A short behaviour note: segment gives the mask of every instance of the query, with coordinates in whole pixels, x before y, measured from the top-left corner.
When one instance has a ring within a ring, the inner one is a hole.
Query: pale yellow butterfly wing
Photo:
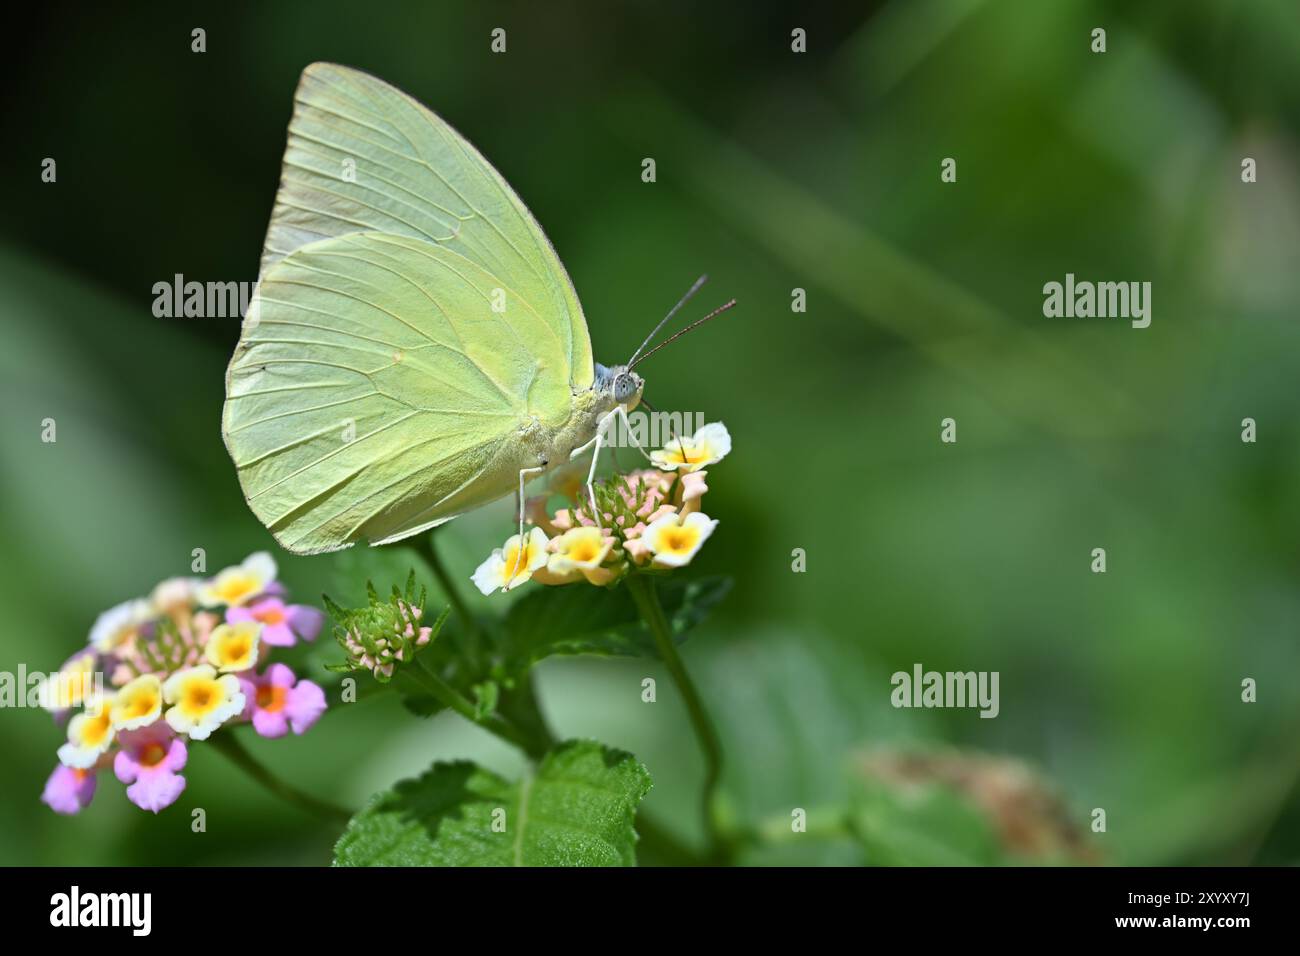
[[[334,550],[362,539],[375,543],[397,540],[507,494],[517,486],[518,469],[533,464],[517,439],[529,422],[554,431],[572,415],[574,390],[590,387],[593,369],[585,323],[569,281],[539,227],[493,169],[435,115],[381,81],[346,68],[315,64],[303,76],[258,288],[228,373],[223,431],[249,505],[286,548],[305,554]]]
[[[570,279],[544,232],[507,183],[477,150],[437,115],[397,88],[362,71],[330,63],[313,63],[304,70],[295,96],[280,184],[263,251],[261,271],[309,241],[361,231],[377,231],[427,240],[457,253],[510,283],[568,345],[572,382],[582,388],[592,384],[594,368],[587,325]]]

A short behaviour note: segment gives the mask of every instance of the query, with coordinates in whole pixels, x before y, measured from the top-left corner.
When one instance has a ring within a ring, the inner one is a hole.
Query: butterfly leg
[[[601,525],[594,492],[594,481],[599,459],[599,455],[603,444],[603,421],[598,427],[594,442],[591,466],[589,472],[586,485],[590,506],[590,515],[597,526]]]
[[[592,441],[571,453],[571,459],[584,452],[588,446],[593,447],[592,461],[586,484],[591,517],[598,527],[601,523],[594,493],[594,482],[599,460],[600,451],[606,444],[604,433],[622,406],[617,406],[598,421],[595,436]]]
[[[545,472],[547,466],[543,465],[537,467],[520,469],[519,474],[519,486],[517,495],[518,513],[518,545],[514,565],[507,580],[512,582],[519,569],[519,563],[523,556],[525,547],[524,530],[524,524],[526,504],[524,493],[525,486],[529,476]]]
[[[615,410],[621,417],[626,432],[632,444],[641,454],[648,461],[653,461],[650,456],[637,441],[628,416],[628,411],[624,405],[618,405]]]

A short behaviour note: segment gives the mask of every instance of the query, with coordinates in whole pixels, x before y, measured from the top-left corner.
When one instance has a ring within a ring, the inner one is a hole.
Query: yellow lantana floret
[[[653,451],[650,456],[656,467],[665,471],[695,472],[721,460],[731,451],[731,438],[724,424],[719,421],[701,426],[693,436],[674,438],[667,442],[662,450]]]
[[[205,606],[240,606],[261,594],[276,580],[277,568],[274,560],[268,552],[258,552],[249,556],[239,565],[223,569],[214,579],[199,589],[199,600]]]
[[[545,567],[535,572],[534,577],[541,584],[565,584],[584,579],[595,585],[608,584],[615,576],[614,569],[602,567],[612,550],[614,542],[597,527],[582,526],[568,531],[551,541],[549,546],[550,554]]]
[[[176,732],[197,740],[205,739],[227,720],[241,713],[245,706],[245,698],[238,679],[232,674],[219,675],[211,666],[201,665],[174,673],[163,685],[164,700],[171,705],[164,715],[167,722]]]
[[[540,528],[534,527],[521,539],[519,535],[512,535],[501,548],[497,549],[477,568],[471,578],[482,594],[490,594],[497,590],[510,590],[528,581],[538,569],[546,564],[548,539],[546,535]]]
[[[161,714],[163,703],[162,683],[156,675],[142,675],[125,684],[116,694],[109,709],[111,723],[115,730],[134,730],[154,723]]]
[[[72,659],[57,673],[51,676],[40,685],[39,700],[42,707],[51,711],[61,711],[80,706],[94,694],[97,680],[102,680],[96,673],[96,654],[91,650]]]
[[[69,767],[82,770],[92,767],[108,749],[114,740],[115,732],[106,706],[98,705],[72,717],[68,726],[68,741],[58,749],[59,761]]]
[[[221,624],[212,631],[206,644],[205,655],[208,662],[220,672],[238,672],[252,669],[257,664],[261,632],[264,625],[258,621],[242,621],[235,624]]]
[[[640,538],[653,556],[652,565],[659,567],[678,567],[688,564],[719,523],[700,512],[693,512],[683,517],[675,514],[664,516],[650,523],[641,534]]]

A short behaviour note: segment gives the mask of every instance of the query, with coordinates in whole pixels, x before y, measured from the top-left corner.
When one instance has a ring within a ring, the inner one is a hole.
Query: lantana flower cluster
[[[156,813],[175,802],[186,787],[183,771],[191,742],[205,740],[222,725],[248,721],[259,735],[270,738],[306,732],[327,708],[323,689],[312,681],[299,679],[288,666],[266,660],[273,649],[316,639],[325,618],[321,609],[286,603],[286,590],[277,580],[277,567],[271,555],[261,551],[210,579],[179,577],[161,582],[147,598],[129,600],[101,614],[90,631],[88,644],[41,686],[41,704],[66,724],[67,740],[58,750],[59,764],[47,781],[41,800],[58,813],[75,814],[91,802],[100,772],[111,769],[135,805]]]
[[[595,513],[580,471],[562,468],[552,489],[568,499],[568,506],[549,514],[546,508],[552,494],[530,498],[526,503],[526,521],[530,526],[523,536],[513,535],[480,565],[471,578],[483,594],[511,590],[530,580],[546,585],[562,585],[580,582],[606,587],[631,571],[664,571],[689,564],[719,523],[702,511],[708,467],[722,460],[731,450],[731,437],[722,422],[705,424],[691,436],[674,438],[649,456],[652,466],[617,475],[594,485]]]

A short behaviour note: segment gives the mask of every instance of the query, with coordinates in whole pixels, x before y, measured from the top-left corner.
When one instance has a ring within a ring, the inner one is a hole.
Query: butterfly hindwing
[[[505,495],[514,488],[520,461],[510,446],[522,423],[543,408],[568,408],[568,385],[539,373],[541,365],[560,362],[560,342],[523,307],[499,315],[490,308],[490,291],[499,280],[446,250],[419,240],[368,233],[319,241],[302,247],[269,268],[262,278],[229,372],[223,429],[249,505],[286,548],[302,553],[332,550],[362,538],[375,542],[396,538]]]

